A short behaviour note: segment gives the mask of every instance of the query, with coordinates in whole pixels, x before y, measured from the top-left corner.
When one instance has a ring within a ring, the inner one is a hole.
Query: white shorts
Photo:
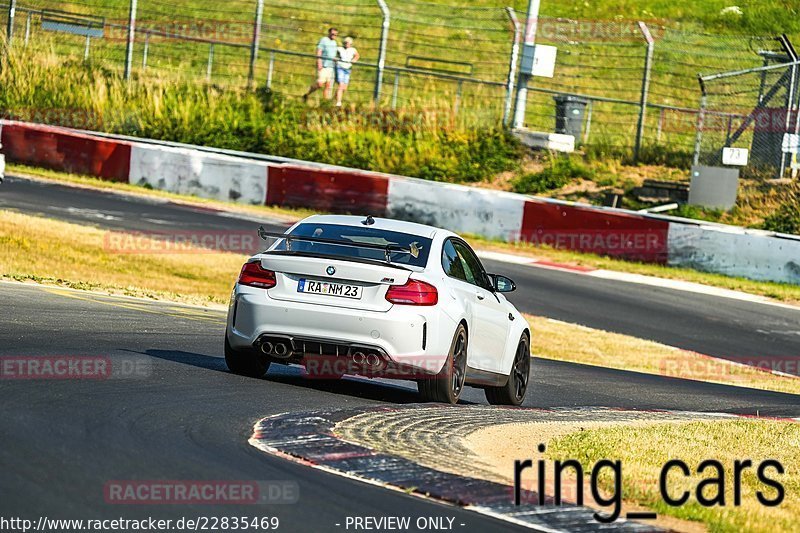
[[[334,71],[334,67],[324,67],[318,70],[317,75],[317,83],[321,85],[333,83],[335,80]]]

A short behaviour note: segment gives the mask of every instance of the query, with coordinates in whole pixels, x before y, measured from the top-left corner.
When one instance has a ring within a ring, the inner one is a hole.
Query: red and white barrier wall
[[[670,217],[646,215],[624,210],[586,206],[498,191],[297,161],[273,162],[240,156],[224,155],[196,149],[129,140],[117,140],[67,129],[3,120],[2,137],[3,150],[8,160],[207,198],[253,204],[279,205],[399,218],[430,224],[459,232],[512,241],[527,241],[559,248],[613,256],[631,260],[674,265],[756,279],[800,284],[800,238],[727,226],[701,224]]]

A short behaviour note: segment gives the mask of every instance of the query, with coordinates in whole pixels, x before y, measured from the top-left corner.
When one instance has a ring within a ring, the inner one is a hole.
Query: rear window
[[[412,254],[404,252],[392,251],[390,255],[391,263],[421,267],[426,265],[430,251],[432,240],[424,237],[403,233],[363,227],[341,225],[304,223],[296,227],[290,234],[294,236],[321,238],[345,242],[375,244],[383,246],[392,245],[417,252],[416,257]],[[343,245],[297,241],[291,241],[291,251],[326,256],[386,261],[385,251],[381,249],[360,248]],[[286,250],[286,240],[282,239],[273,250]]]

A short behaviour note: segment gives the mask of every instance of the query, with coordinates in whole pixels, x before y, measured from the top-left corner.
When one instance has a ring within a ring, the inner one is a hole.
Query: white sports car
[[[270,234],[259,228],[261,237],[277,239],[267,250],[250,258],[242,269],[231,298],[224,346],[226,363],[232,372],[255,377],[264,376],[271,363],[302,364],[310,376],[335,378],[345,374],[415,380],[423,400],[456,403],[465,385],[482,388],[491,404],[520,405],[524,400],[530,372],[530,331],[524,318],[502,294],[516,289],[510,278],[487,273],[470,246],[455,233],[425,225],[380,218],[332,215],[307,217],[282,234]]]

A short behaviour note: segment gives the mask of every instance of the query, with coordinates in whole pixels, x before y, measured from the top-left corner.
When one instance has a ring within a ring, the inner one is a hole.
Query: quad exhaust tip
[[[277,357],[285,357],[289,354],[289,350],[288,346],[284,343],[280,342],[275,344],[274,349],[274,355]]]
[[[265,342],[261,344],[260,348],[263,353],[268,355],[272,354],[274,348],[272,343],[268,342]]]

